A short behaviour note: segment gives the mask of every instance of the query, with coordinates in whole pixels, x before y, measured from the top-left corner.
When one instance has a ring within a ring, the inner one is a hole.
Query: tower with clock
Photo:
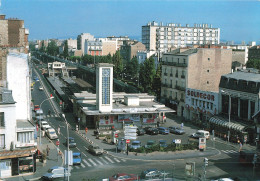
[[[113,66],[112,64],[104,63],[99,63],[96,69],[97,73],[96,76],[96,93],[97,105],[97,109],[101,112],[111,112],[112,108],[112,104],[113,82]]]

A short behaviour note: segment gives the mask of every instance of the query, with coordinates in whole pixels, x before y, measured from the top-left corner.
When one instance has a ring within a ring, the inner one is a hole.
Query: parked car
[[[42,130],[46,130],[52,127],[47,123],[49,122],[46,121],[41,121],[41,128]]]
[[[73,152],[73,165],[81,165],[81,153],[79,152]]]
[[[210,136],[209,131],[199,130],[197,132],[192,134],[191,137],[194,138],[198,138],[196,139],[200,138],[204,138],[209,139]]]
[[[147,141],[147,144],[145,146],[145,148],[150,148],[156,145],[156,142],[152,140]]]
[[[40,110],[40,106],[38,105],[34,105],[34,111],[37,112],[35,111]]]
[[[104,150],[99,147],[100,146],[94,145],[89,145],[88,150],[89,152],[95,155],[100,155],[104,153]]]
[[[45,173],[42,177],[43,180],[54,180],[52,179],[67,177],[69,174],[69,176],[71,175],[70,170],[68,172],[68,169],[63,167],[55,166],[51,168],[50,168],[47,173]]]
[[[168,146],[166,142],[166,140],[160,140],[159,143],[160,147],[165,148]]]
[[[143,128],[146,134],[147,134],[147,131],[151,128],[153,127],[146,127],[144,128]]]
[[[170,174],[164,171],[160,171],[156,169],[149,169],[144,171],[141,173],[141,179],[145,179],[160,178],[165,177]]]
[[[152,135],[158,135],[159,132],[158,129],[154,128],[151,128],[147,130],[146,133]]]
[[[46,134],[51,140],[56,139],[58,139],[58,137],[55,130],[52,128],[50,128],[46,130]]]
[[[131,145],[130,144],[130,148],[135,149],[141,148],[141,142],[139,141],[133,141]]]
[[[169,129],[164,127],[161,127],[157,128],[160,134],[169,134]]]
[[[39,90],[43,90],[43,87],[41,86],[39,86]]]
[[[65,145],[68,146],[67,143],[68,145],[68,140],[69,142],[69,147],[71,148],[72,147],[76,147],[76,143],[73,137],[69,137],[69,141],[67,138],[66,141]]]
[[[119,173],[114,175],[110,177],[109,176],[109,181],[121,181],[121,180],[125,181],[138,180],[140,179],[137,175],[133,174],[121,173]]]
[[[145,130],[141,128],[137,128],[137,134],[138,136],[143,135],[145,134]]]
[[[185,134],[185,132],[182,128],[178,127],[169,127],[169,129],[170,133],[182,135],[183,134]]]
[[[229,178],[220,178],[216,180],[211,180],[214,181],[235,181],[233,179]]]

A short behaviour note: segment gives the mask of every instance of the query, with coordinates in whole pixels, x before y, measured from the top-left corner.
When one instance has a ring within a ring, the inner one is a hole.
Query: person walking
[[[60,127],[58,127],[58,131],[57,129],[59,136],[60,134]]]
[[[46,151],[48,157],[49,155],[50,149],[47,144]]]

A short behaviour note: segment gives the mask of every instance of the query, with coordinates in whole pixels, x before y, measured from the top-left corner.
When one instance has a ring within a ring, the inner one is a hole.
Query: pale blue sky
[[[67,37],[74,37],[83,32],[88,32],[98,37],[104,37],[113,35],[118,36],[122,35],[137,36],[141,36],[141,26],[146,24],[150,21],[154,21],[166,23],[179,23],[183,25],[188,24],[192,27],[194,23],[207,23],[212,25],[221,29],[221,40],[250,41],[260,41],[260,1],[254,0],[235,1],[235,0],[168,0],[2,0],[1,14],[6,14],[7,18],[16,17],[25,20],[25,27],[30,29],[30,39],[41,39]]]

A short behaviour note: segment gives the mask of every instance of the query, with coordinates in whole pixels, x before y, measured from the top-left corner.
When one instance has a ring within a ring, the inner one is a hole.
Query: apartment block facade
[[[212,25],[204,24],[194,24],[194,27],[190,27],[187,23],[186,26],[181,26],[181,24],[170,23],[165,25],[162,23],[159,24],[153,21],[142,27],[142,42],[145,46],[147,50],[157,50],[161,52],[168,52],[171,48],[186,47],[187,45],[191,45],[214,44],[219,44],[220,40],[220,28],[212,28]]]
[[[177,111],[177,115],[187,117],[188,112],[185,108],[185,104],[186,88],[203,91],[214,92],[218,92],[219,88],[219,84],[221,75],[226,74],[231,72],[232,54],[232,50],[225,49],[205,48],[200,48],[196,49],[177,49],[173,51],[168,53],[164,53],[162,59],[162,82],[161,93],[162,101],[166,103],[170,107]]]

